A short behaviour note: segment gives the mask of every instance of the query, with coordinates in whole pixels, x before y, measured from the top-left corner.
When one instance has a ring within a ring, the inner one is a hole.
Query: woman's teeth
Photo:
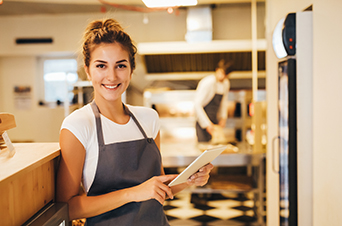
[[[113,89],[117,87],[118,85],[111,86],[109,85],[104,85],[105,87],[109,89]]]

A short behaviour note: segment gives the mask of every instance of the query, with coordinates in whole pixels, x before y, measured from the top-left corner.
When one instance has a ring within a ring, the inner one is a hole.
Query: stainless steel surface
[[[232,167],[243,166],[252,165],[257,166],[259,165],[261,160],[265,155],[263,154],[255,154],[236,153],[222,154],[211,163],[215,166],[223,166]],[[173,155],[168,155],[162,157],[164,167],[184,167],[188,165],[199,156],[197,155],[179,155],[171,156]]]
[[[188,165],[196,158],[206,149],[211,148],[217,146],[210,143],[197,143],[196,139],[187,139],[181,140],[181,137],[178,138],[166,139],[162,136],[161,153],[164,167],[183,167]],[[242,142],[235,146],[228,144],[227,149],[218,157],[211,163],[215,166],[225,166],[229,167],[246,166],[259,166],[261,160],[265,157],[265,153],[254,153],[251,146],[246,143]]]

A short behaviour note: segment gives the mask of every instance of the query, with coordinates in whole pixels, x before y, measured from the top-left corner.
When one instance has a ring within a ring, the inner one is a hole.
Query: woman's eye
[[[124,64],[120,64],[116,66],[118,67],[117,68],[123,69],[121,68],[126,68],[128,67]]]
[[[98,68],[104,68],[106,66],[103,64],[99,64],[95,66]]]

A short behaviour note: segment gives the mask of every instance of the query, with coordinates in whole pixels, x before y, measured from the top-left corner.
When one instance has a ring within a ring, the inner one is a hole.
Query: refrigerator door
[[[297,144],[296,101],[296,59],[287,59],[279,63],[278,71],[279,85],[278,101],[279,117],[279,168],[280,198],[279,202],[280,206],[280,226],[295,226],[298,224],[297,215]]]

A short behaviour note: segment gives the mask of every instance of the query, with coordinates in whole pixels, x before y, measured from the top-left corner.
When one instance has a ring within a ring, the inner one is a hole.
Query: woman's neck
[[[129,121],[130,117],[125,111],[121,100],[111,102],[107,101],[102,101],[98,99],[95,98],[95,102],[101,114],[112,121],[119,124],[125,124]]]

